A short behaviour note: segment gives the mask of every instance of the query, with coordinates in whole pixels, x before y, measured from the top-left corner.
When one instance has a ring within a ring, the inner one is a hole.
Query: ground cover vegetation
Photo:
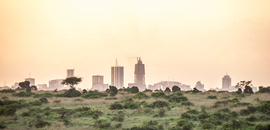
[[[104,92],[83,90],[82,92],[78,91],[72,86],[71,89],[63,91],[42,91],[19,89],[15,90],[1,90],[0,111],[0,129],[47,129],[51,130],[58,129],[80,129],[135,130],[200,130],[204,129],[221,130],[270,130],[270,95],[269,88],[260,87],[258,92],[255,93],[250,91],[249,87],[243,86],[240,91],[230,93],[225,91],[219,92],[214,91],[202,92],[196,89],[186,92],[182,91],[175,86],[171,89],[167,88],[163,91],[150,91],[138,92],[137,87],[125,88],[117,90],[113,85]]]

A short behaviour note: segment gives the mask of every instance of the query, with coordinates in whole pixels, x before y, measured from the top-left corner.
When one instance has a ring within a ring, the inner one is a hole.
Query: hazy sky
[[[115,58],[118,58],[118,64],[124,66],[125,76],[125,86],[134,81],[134,66],[137,56],[141,57],[146,69],[146,85],[169,79],[193,86],[200,80],[208,88],[221,87],[221,78],[228,72],[232,79],[232,86],[241,80],[252,80],[255,86],[270,86],[270,0],[177,0],[173,1],[167,0],[92,0],[0,0],[0,86],[4,86],[5,81],[8,87],[29,77],[29,71],[32,77],[36,79],[36,84],[47,84],[52,79],[62,79],[66,77],[66,69],[75,68],[75,75],[83,78],[83,82],[79,85],[89,89],[92,85],[92,75],[104,75],[105,83],[110,83],[110,67],[115,65]]]

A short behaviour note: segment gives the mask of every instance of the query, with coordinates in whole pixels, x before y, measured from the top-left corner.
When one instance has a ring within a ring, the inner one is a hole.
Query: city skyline
[[[0,86],[6,85],[11,86],[16,82],[24,81],[28,76],[29,71],[37,84],[46,84],[53,79],[62,79],[66,77],[66,69],[76,68],[76,76],[83,77],[82,82],[78,85],[84,88],[91,87],[92,75],[104,75],[104,84],[110,84],[111,70],[116,57],[120,64],[125,67],[124,77],[124,86],[134,82],[134,66],[136,59],[131,57],[142,57],[145,65],[145,85],[153,84],[163,81],[179,81],[193,87],[197,81],[201,81],[206,89],[222,87],[221,79],[227,71],[232,78],[232,86],[243,80],[252,80],[253,86],[270,86],[270,55],[269,51],[270,45],[270,14],[269,1],[243,0],[232,1],[224,0],[218,1],[214,0],[204,1],[199,0],[183,1],[173,0],[169,2],[165,1],[123,1],[119,0],[111,1],[107,0],[93,1],[66,1],[62,0],[52,1],[41,0],[37,1],[26,0],[22,1],[12,0],[0,0],[0,7]]]

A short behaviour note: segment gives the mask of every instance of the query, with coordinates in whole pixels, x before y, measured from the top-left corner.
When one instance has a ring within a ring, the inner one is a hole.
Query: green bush
[[[119,103],[115,102],[117,103],[114,103],[110,104],[110,105],[109,109],[112,110],[117,110],[124,109],[123,105]]]
[[[233,111],[229,113],[231,114],[230,115],[235,118],[239,116],[239,113],[234,111]]]
[[[158,92],[151,93],[151,96],[155,98],[163,98],[167,95],[163,92],[162,91]]]
[[[169,98],[169,102],[174,102],[179,103],[183,101],[188,101],[187,97],[181,96],[173,96]]]
[[[270,115],[270,101],[264,101],[260,102],[260,103],[257,110],[260,112],[265,114]]]
[[[42,103],[46,103],[46,104],[50,102],[46,99],[48,98],[43,97],[38,100],[42,102]]]
[[[172,92],[182,91],[181,90],[178,86],[177,86],[173,86],[172,88]]]
[[[4,90],[0,90],[1,93],[15,93],[17,91],[10,89],[2,89]]]
[[[147,107],[155,108],[159,108],[168,107],[169,105],[169,103],[165,101],[158,100],[158,101],[153,102]]]
[[[31,114],[31,112],[30,111],[26,111],[22,113],[21,116],[26,117],[30,116]]]
[[[86,93],[83,93],[82,96],[83,98],[92,99],[96,99],[104,97],[108,96],[107,95],[106,93],[95,91],[90,91]]]
[[[208,99],[217,99],[217,97],[212,95],[211,95],[206,98]]]
[[[48,98],[53,97],[53,94],[49,93],[45,93],[43,94],[35,94],[34,97],[37,98],[41,97]]]
[[[228,108],[225,108],[217,110],[220,112],[229,113],[231,110]]]
[[[184,101],[180,104],[182,105],[187,106],[194,106],[194,104],[188,101]]]
[[[191,122],[187,120],[181,119],[178,120],[176,125],[183,128],[183,130],[191,130],[195,125]]]
[[[145,99],[149,98],[146,94],[142,92],[140,92],[136,93],[133,97],[133,98],[138,99]]]
[[[75,89],[70,89],[68,90],[62,94],[58,94],[57,96],[62,97],[80,97],[81,95],[81,93]]]
[[[50,123],[41,119],[37,119],[35,123],[35,127],[38,128],[43,128],[43,127],[51,125],[50,124]]]
[[[163,91],[168,93],[171,92],[170,88],[169,87],[165,87],[167,88]]]
[[[250,115],[250,111],[246,109],[241,109],[239,113],[241,114],[239,115],[246,116]]]
[[[109,90],[107,92],[111,93],[110,94],[110,96],[114,96],[118,93],[118,89],[114,86],[109,86]]]
[[[24,97],[30,97],[31,95],[35,95],[35,94],[31,92],[26,92],[22,91],[18,93],[14,93],[13,96]]]
[[[140,107],[140,103],[138,102],[130,101],[126,101],[124,104],[124,108],[127,109],[138,109]]]
[[[123,126],[122,125],[121,123],[117,123],[115,126],[115,128],[119,128]]]
[[[202,113],[198,114],[198,116],[199,119],[204,119],[209,117],[210,116],[206,113]]]
[[[138,93],[139,91],[138,87],[134,86],[132,88],[131,86],[130,93]]]
[[[162,108],[157,111],[157,114],[154,115],[153,117],[164,117],[165,115],[165,109]]]
[[[0,99],[6,100],[10,99],[6,96],[4,96]],[[1,106],[1,102],[0,104]]]
[[[109,124],[111,123],[104,119],[99,119],[100,120],[96,120],[94,123],[94,127],[96,127],[102,129],[109,128],[111,124]]]
[[[62,101],[60,100],[54,100],[53,103],[60,103]]]
[[[213,129],[217,127],[213,124],[211,123],[210,123],[206,123],[202,125],[202,129]]]
[[[248,106],[247,108],[251,113],[255,113],[257,111],[257,107],[252,106]]]
[[[199,111],[195,109],[191,109],[189,110],[185,113],[195,114],[199,114]]]
[[[115,97],[106,97],[105,100],[117,100],[117,98]]]
[[[5,129],[6,127],[5,122],[4,121],[0,121],[0,129]]]
[[[124,115],[123,111],[119,111],[116,115],[115,113],[111,120],[121,122],[125,121],[124,120]]]
[[[16,110],[18,106],[18,104],[14,103],[16,104],[11,104],[6,106],[5,112],[5,116],[14,116],[16,112]]]
[[[256,125],[255,130],[270,130],[270,123],[266,124],[260,124]]]
[[[250,115],[245,119],[248,121],[255,122],[257,119],[257,117],[251,114],[252,115]]]

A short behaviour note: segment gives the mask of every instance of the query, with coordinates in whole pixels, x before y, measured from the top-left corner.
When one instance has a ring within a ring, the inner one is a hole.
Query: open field
[[[206,129],[251,129],[259,128],[258,124],[270,124],[270,112],[269,105],[270,93],[246,94],[242,94],[223,92],[200,92],[196,93],[188,92],[179,92],[175,93],[171,92],[159,97],[153,97],[153,93],[162,93],[164,92],[144,92],[147,98],[138,99],[133,96],[137,95],[122,91],[119,91],[115,99],[109,99],[105,97],[94,99],[89,99],[81,97],[75,97],[71,98],[54,96],[54,95],[64,93],[63,91],[55,92],[34,91],[33,94],[40,94],[40,96],[32,95],[28,97],[22,97],[14,96],[13,93],[0,93],[1,102],[0,103],[0,127],[7,129],[13,129],[17,130],[26,129],[46,129],[51,130],[74,129],[78,130],[91,129],[114,129],[119,130],[126,129],[139,130],[144,129],[169,130],[176,130],[180,129],[187,130],[191,129],[195,130]],[[48,101],[40,100],[46,92],[53,95],[45,97]],[[15,107],[15,114],[5,114],[9,111],[13,111]]]

